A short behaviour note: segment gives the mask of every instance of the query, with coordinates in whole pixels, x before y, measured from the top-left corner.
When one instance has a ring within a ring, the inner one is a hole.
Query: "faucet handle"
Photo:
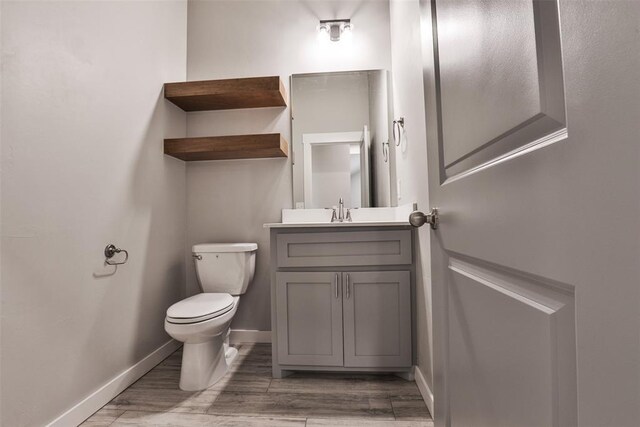
[[[327,210],[332,210],[332,215],[331,220],[332,224],[333,222],[337,222],[337,210],[336,212],[337,207],[335,206],[334,206],[330,208],[323,208]]]
[[[350,207],[352,208],[347,208],[346,216],[345,220],[348,222],[353,222],[351,212],[353,210],[359,209],[359,207]]]

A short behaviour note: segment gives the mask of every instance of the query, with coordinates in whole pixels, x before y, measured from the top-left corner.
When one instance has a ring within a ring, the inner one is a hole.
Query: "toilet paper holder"
[[[129,255],[127,250],[119,248],[112,244],[109,244],[105,247],[104,254],[106,258],[105,263],[109,265],[120,265],[125,264],[128,260]],[[115,255],[121,253],[122,251],[125,255],[124,261],[119,262],[111,260]]]

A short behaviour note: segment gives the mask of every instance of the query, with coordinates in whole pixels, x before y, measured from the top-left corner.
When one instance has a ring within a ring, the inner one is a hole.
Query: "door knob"
[[[409,219],[410,224],[414,227],[420,227],[426,223],[430,224],[431,229],[436,230],[438,227],[439,219],[438,212],[438,208],[432,208],[428,214],[423,214],[425,213],[419,211],[415,211],[410,214]]]

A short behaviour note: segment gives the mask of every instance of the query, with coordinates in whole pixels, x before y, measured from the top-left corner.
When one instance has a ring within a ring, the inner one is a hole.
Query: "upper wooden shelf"
[[[288,142],[278,133],[271,134],[239,135],[230,136],[200,137],[169,139],[164,139],[164,150],[165,154],[187,161],[217,160],[279,157],[284,158],[288,157]]]
[[[287,95],[279,75],[271,77],[242,78],[219,80],[198,81],[174,83],[165,83],[164,88],[165,98],[184,110],[189,111],[221,110],[251,108],[274,107],[287,107]]]

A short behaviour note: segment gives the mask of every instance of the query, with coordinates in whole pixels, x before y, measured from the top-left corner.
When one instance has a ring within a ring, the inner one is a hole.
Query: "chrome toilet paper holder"
[[[124,264],[128,261],[129,255],[127,250],[119,248],[112,244],[109,244],[105,247],[104,254],[106,258],[105,263],[109,265],[120,265]],[[111,260],[115,255],[120,253],[124,253],[125,257],[123,261],[119,262]]]

